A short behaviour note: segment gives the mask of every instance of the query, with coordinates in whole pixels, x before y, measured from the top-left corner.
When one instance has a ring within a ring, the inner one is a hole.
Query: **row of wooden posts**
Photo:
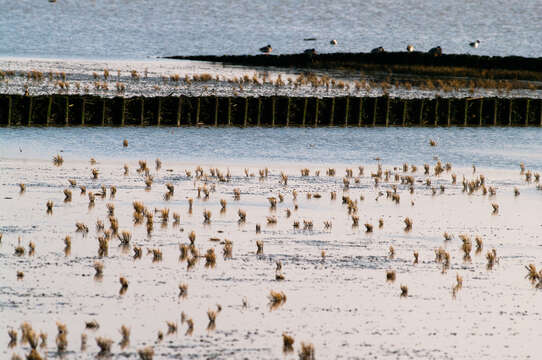
[[[356,127],[369,126],[542,126],[542,100],[526,98],[448,98],[412,99],[392,98],[387,96],[377,97],[337,97],[321,98],[299,97],[213,97],[120,97],[108,98],[96,96],[66,95],[45,96],[0,95],[0,126],[216,126],[312,127],[335,126]]]

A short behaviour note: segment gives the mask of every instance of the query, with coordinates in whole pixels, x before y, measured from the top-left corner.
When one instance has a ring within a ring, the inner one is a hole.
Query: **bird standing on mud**
[[[413,52],[415,48],[414,47],[413,45],[409,44],[406,48],[407,52]]]
[[[272,52],[272,48],[270,44],[267,44],[269,45],[263,47],[258,50],[263,53],[268,54]]]

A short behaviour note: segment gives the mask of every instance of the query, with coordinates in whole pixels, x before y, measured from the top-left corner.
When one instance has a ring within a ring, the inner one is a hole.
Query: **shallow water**
[[[475,2],[468,1],[406,0],[394,2],[379,0],[361,2],[348,0],[330,1],[294,1],[290,0],[266,1],[214,1],[210,2],[165,0],[158,3],[139,0],[92,1],[60,0],[55,2],[26,0],[13,1],[0,0],[0,55],[41,57],[139,59],[169,55],[228,54],[254,54],[261,47],[271,43],[275,53],[297,53],[307,48],[315,48],[320,52],[345,51],[368,51],[379,46],[395,51],[404,50],[409,42],[422,52],[440,44],[447,53],[471,53],[487,55],[517,55],[535,57],[542,56],[542,44],[538,41],[542,28],[539,17],[542,12],[542,4],[537,1],[520,1],[486,0]],[[471,49],[468,44],[477,39],[482,40],[479,49]],[[338,46],[328,45],[331,39],[338,39]],[[316,37],[317,42],[306,42],[302,39]]]
[[[540,192],[519,173],[520,160],[534,173],[542,168],[539,129],[207,129],[72,128],[66,129],[0,129],[0,232],[4,233],[0,249],[0,317],[0,356],[28,353],[28,345],[8,349],[7,330],[27,321],[48,334],[47,358],[56,358],[56,320],[68,325],[68,349],[64,359],[94,359],[98,352],[94,336],[108,336],[115,341],[112,358],[138,359],[136,350],[150,344],[155,348],[155,359],[194,358],[241,359],[245,358],[294,359],[297,352],[283,355],[281,333],[286,332],[295,337],[295,351],[302,341],[314,343],[317,358],[521,359],[538,356],[536,341],[542,334],[538,324],[542,318],[539,307],[541,293],[526,279],[524,266],[540,258]],[[113,203],[121,230],[132,231],[132,244],[143,246],[143,258],[137,261],[112,238],[102,280],[94,279],[93,261],[98,261],[96,219],[107,221],[106,203]],[[181,215],[180,225],[162,225],[156,213],[153,235],[148,238],[144,225],[133,225],[133,200],[142,200],[149,210],[166,207]],[[196,244],[201,253],[214,247],[218,259],[215,268],[204,267],[204,258],[191,270],[179,258],[178,243],[187,243],[188,231],[196,231]],[[412,175],[424,183],[423,163],[435,164],[434,156],[453,164],[452,171],[429,176],[438,192],[433,196],[430,187],[416,181],[414,194],[394,180],[393,174]],[[97,193],[101,184],[118,188],[115,198],[97,198],[93,208],[75,187],[72,202],[62,202],[69,178]],[[496,186],[497,195],[489,197],[476,190],[471,196],[462,191],[461,178],[473,179],[483,172],[488,186]],[[458,234],[480,235],[484,242],[483,251],[464,262]],[[210,177],[206,180],[186,177],[185,168],[193,171],[200,163],[208,175],[210,165],[232,173],[227,183]],[[352,227],[352,220],[340,198],[344,195],[358,200],[360,227]],[[138,159],[146,159],[155,181],[149,191],[136,171]],[[451,253],[451,268],[442,274],[433,251],[441,245]],[[376,155],[393,176],[376,187],[369,173],[376,172]],[[271,289],[286,292],[287,302],[271,312],[267,297]],[[31,240],[36,244],[35,255],[18,257],[13,254],[19,236],[25,248]],[[131,344],[123,350],[117,345],[121,323],[132,328]],[[233,259],[222,259],[222,246],[209,237],[233,240]],[[207,330],[207,309],[215,309],[218,302],[222,307],[213,330]],[[175,321],[180,329],[157,343],[157,331],[167,332],[166,321]],[[486,269],[485,253],[495,247],[500,261],[490,270]],[[179,320],[182,311],[195,320],[194,334],[186,335],[187,326]],[[396,183],[401,201],[395,205],[384,193]],[[313,220],[313,230],[293,229],[293,220]],[[209,199],[197,198],[197,187],[216,186]],[[161,248],[164,261],[154,263],[146,248]],[[282,260],[285,281],[275,281],[275,260]],[[342,189],[346,166],[354,169],[349,189]],[[275,210],[269,208],[267,196],[285,195]],[[75,222],[85,222],[91,231],[85,236],[75,232]],[[463,277],[463,288],[452,298],[456,272]],[[417,172],[404,174],[400,168],[404,161],[418,166]],[[84,322],[96,319],[101,326],[97,331],[85,330]],[[88,350],[80,352],[80,333],[88,333]],[[61,150],[64,166],[54,167],[50,159]],[[120,295],[119,275],[129,280],[127,293]],[[178,284],[188,283],[188,297],[178,298]],[[72,235],[71,254],[65,255],[63,237]],[[171,200],[164,199],[167,181],[176,187]],[[212,224],[203,225],[203,209],[212,211]],[[239,225],[237,209],[247,210],[247,222]],[[397,281],[386,282],[385,270],[397,271]],[[264,255],[256,255],[256,240],[264,240]],[[270,176],[259,180],[258,169],[269,166]],[[407,216],[413,219],[413,229],[406,233],[403,221]],[[399,286],[408,284],[409,296],[401,299]],[[44,203],[54,201],[53,213],[47,216]],[[227,199],[227,212],[220,213],[219,199]],[[442,232],[454,233],[454,240],[444,243]],[[91,180],[90,168],[100,169],[99,179]],[[266,225],[266,216],[277,216],[277,225]],[[492,202],[500,204],[499,214],[490,214]],[[365,233],[364,222],[375,225],[374,233]],[[300,168],[308,166],[311,176],[300,177]],[[279,183],[281,170],[288,175],[287,185]],[[420,264],[413,265],[413,251],[420,252]],[[154,158],[162,158],[162,168],[155,171]],[[241,199],[233,200],[233,188],[240,188]],[[337,176],[326,176],[328,167],[336,167]],[[188,212],[188,197],[194,198],[193,212]],[[457,173],[459,183],[451,185],[451,173]],[[25,272],[24,280],[16,280],[16,270]],[[388,258],[389,245],[395,248],[395,258]],[[307,192],[322,194],[322,198],[307,198]],[[358,165],[365,165],[364,175],[358,178]],[[324,230],[325,219],[333,222],[331,230]],[[262,224],[262,234],[255,234],[255,224]],[[26,191],[20,194],[18,183],[26,183]],[[123,176],[123,164],[129,165],[129,175]],[[337,191],[337,200],[330,200],[330,191]],[[437,140],[437,147],[427,145],[430,138]],[[514,186],[522,193],[517,198],[513,195]],[[384,219],[384,227],[378,229],[378,218]],[[88,163],[90,156],[98,160],[94,166]],[[121,147],[124,138],[129,140],[128,148]],[[286,208],[293,210],[289,219],[285,212]],[[294,202],[292,190],[299,192]]]

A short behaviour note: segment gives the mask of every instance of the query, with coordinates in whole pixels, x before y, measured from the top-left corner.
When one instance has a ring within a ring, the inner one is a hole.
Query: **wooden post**
[[[261,113],[262,101],[260,97],[258,99],[258,107],[257,122],[257,126],[260,127],[261,125]]]
[[[378,97],[374,97],[374,101],[373,112],[372,126],[375,127],[376,125],[376,119],[378,103]]]
[[[201,101],[201,97],[198,96],[197,101],[196,118],[196,126],[199,126],[200,124],[199,118],[200,116]]]
[[[52,106],[53,100],[53,95],[49,96],[49,100],[47,112],[46,126],[48,127],[50,125],[51,115]]]
[[[464,113],[464,125],[462,126],[467,127],[468,125],[468,100],[469,99],[465,98]]]
[[[498,104],[498,98],[495,98],[494,100],[494,104],[493,121],[493,126],[497,126],[497,122]]]
[[[125,123],[125,99],[126,98],[122,97],[121,112],[121,126],[124,127]]]
[[[179,96],[179,100],[177,102],[177,127],[181,127],[181,118],[183,111],[183,97],[181,96]],[[218,97],[216,100],[217,108],[218,106]],[[216,122],[216,117],[217,115],[215,110],[215,112],[215,120]]]
[[[158,99],[157,117],[157,126],[161,126],[161,109],[162,99],[160,96]]]
[[[308,102],[308,98],[305,97],[304,102],[304,106],[302,122],[302,127],[305,127],[306,121],[306,117]]]
[[[291,99],[290,95],[289,97],[288,95],[287,110],[286,123],[286,127],[289,127],[290,115]]]
[[[315,123],[314,127],[316,128],[318,125],[318,117],[319,109],[318,111],[319,105],[319,100],[320,99],[316,98],[315,105]]]
[[[106,107],[106,100],[104,97],[102,100],[102,115],[101,119],[102,127],[106,126],[105,125]]]
[[[451,125],[451,102],[453,101],[449,98],[447,102],[448,107],[447,112],[447,126],[450,127]]]
[[[530,103],[530,99],[527,99],[526,102],[526,106],[525,121],[525,125],[526,127],[529,126],[529,113]]]
[[[69,98],[67,95],[65,98],[65,126],[69,126]]]
[[[421,102],[419,114],[419,126],[423,126],[423,115],[424,105],[425,99],[421,99]]]
[[[345,127],[348,127],[349,108],[349,105],[350,97],[346,97],[345,114]]]
[[[509,99],[509,107],[508,122],[508,126],[511,126],[512,124],[512,114],[513,104],[513,100],[511,99]]]
[[[219,102],[219,98],[217,97],[215,97],[215,106],[214,119],[214,123],[215,127],[218,127],[218,118]]]
[[[12,126],[11,125],[12,109],[12,99],[11,95],[8,95],[8,127]]]
[[[272,97],[272,126],[274,129],[275,125],[275,112],[276,102],[276,98],[274,97]]]
[[[435,100],[434,117],[434,127],[438,127],[439,113],[438,114],[439,108],[439,97],[436,97]]]
[[[231,97],[228,97],[228,120],[227,125],[230,126],[231,126],[231,107],[232,109],[231,101]]]
[[[245,129],[247,127],[248,115],[248,97],[245,97],[245,103],[244,120],[244,125]]]
[[[332,101],[330,116],[330,120],[329,125],[331,128],[334,124],[334,119],[335,101],[335,97],[334,98],[333,96]]]
[[[363,99],[361,96],[359,99],[359,106],[358,123],[358,127],[360,127],[362,126],[363,118],[362,120],[363,110]]]
[[[480,99],[479,116],[479,126],[482,127],[483,125],[483,98]]]
[[[82,100],[81,117],[81,126],[85,126],[85,116],[86,110],[85,112],[86,104],[86,99],[84,96]]]
[[[140,126],[144,126],[144,97],[141,97],[140,102]]]
[[[386,109],[385,122],[385,126],[388,127],[389,127],[389,116],[390,100],[389,96],[386,96]]]
[[[540,110],[539,117],[540,117],[539,122],[539,126],[541,126],[542,128],[542,100],[539,101],[540,106]]]
[[[407,112],[408,100],[402,100],[403,102],[403,107],[402,122],[402,126],[405,127],[406,125]]]
[[[32,122],[32,112],[33,98],[31,97],[29,97],[29,107],[28,116],[28,120],[27,122],[28,126],[31,126]]]

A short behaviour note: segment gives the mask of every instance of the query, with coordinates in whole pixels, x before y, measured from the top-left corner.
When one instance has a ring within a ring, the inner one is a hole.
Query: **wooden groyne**
[[[108,98],[96,96],[65,95],[32,96],[14,95],[0,95],[0,126],[177,126],[250,127],[254,126],[271,127],[326,127],[330,126],[351,127],[379,126],[383,127],[400,126],[423,126],[427,127],[466,126],[470,127],[487,126],[542,126],[542,100],[525,98],[448,98],[404,99],[387,97],[331,97],[327,98],[270,96],[266,97],[216,97],[212,96],[192,97],[183,96],[157,97]]]

